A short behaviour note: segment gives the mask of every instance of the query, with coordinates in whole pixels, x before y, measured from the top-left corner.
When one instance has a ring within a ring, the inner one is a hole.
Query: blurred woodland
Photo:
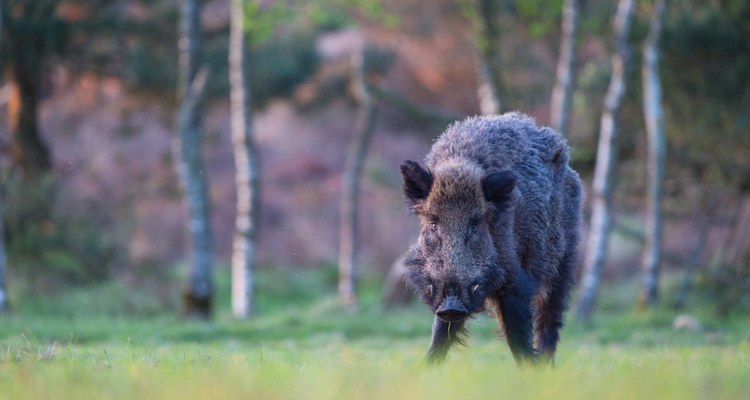
[[[573,309],[584,319],[591,315],[599,281],[644,275],[640,306],[667,303],[681,309],[697,302],[713,304],[721,314],[750,306],[750,149],[750,2],[743,0],[273,0],[2,0],[0,38],[0,159],[4,246],[0,268],[0,306],[12,310],[32,294],[53,297],[73,286],[121,282],[125,287],[152,292],[161,308],[198,317],[211,316],[211,275],[218,269],[232,269],[233,311],[238,318],[252,315],[256,269],[326,269],[345,306],[355,309],[357,281],[367,278],[384,282],[384,300],[394,304],[411,299],[401,292],[398,260],[418,234],[418,218],[405,215],[397,166],[405,159],[421,160],[447,124],[463,116],[519,110],[564,133],[572,149],[572,162],[587,187],[586,219],[581,264],[581,301],[593,304]],[[665,298],[656,289],[665,273],[678,288]],[[605,225],[590,225],[593,207],[606,209]],[[652,155],[659,136],[663,132],[662,160]],[[591,236],[598,237],[599,259],[591,255]],[[646,82],[659,84],[656,98]],[[553,111],[553,98],[566,103]],[[644,117],[653,116],[653,133]],[[643,103],[658,107],[653,115]],[[615,131],[605,131],[611,119]]]

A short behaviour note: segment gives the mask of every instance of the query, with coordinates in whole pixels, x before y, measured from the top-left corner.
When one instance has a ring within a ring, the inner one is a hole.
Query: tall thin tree
[[[573,72],[575,60],[575,45],[577,29],[579,0],[564,0],[560,52],[556,73],[556,83],[552,93],[551,104],[551,127],[564,136],[567,136],[567,130],[570,113],[573,84]]]
[[[366,72],[365,58],[362,52],[352,54],[352,68],[353,86],[359,105],[358,115],[354,134],[347,153],[342,181],[342,200],[340,212],[339,280],[338,291],[341,303],[350,311],[356,308],[357,301],[354,288],[357,269],[358,221],[358,199],[360,179],[370,142],[374,132],[377,110],[377,104],[374,100],[366,81]]]
[[[178,171],[184,187],[188,208],[188,217],[187,230],[191,240],[190,275],[189,284],[183,295],[183,312],[188,317],[205,319],[210,318],[212,309],[213,284],[211,275],[213,259],[213,242],[210,227],[210,208],[208,196],[208,184],[202,157],[202,142],[201,138],[202,118],[202,96],[208,72],[199,66],[201,62],[200,13],[201,0],[183,0],[181,15],[179,49],[179,93],[181,104],[178,113],[178,136],[179,160]]]
[[[7,264],[5,240],[5,232],[3,218],[0,217],[0,313],[7,311],[9,307],[9,300],[7,290]],[[0,216],[3,216],[2,197],[0,193]]]
[[[643,107],[648,139],[648,190],[645,241],[642,264],[642,285],[639,302],[642,307],[653,305],[658,299],[659,266],[661,253],[662,219],[661,212],[665,171],[666,141],[662,101],[662,91],[659,70],[659,44],[663,29],[663,23],[666,12],[666,0],[656,0],[650,22],[650,29],[643,48],[642,75],[643,83]]]
[[[478,96],[480,103],[480,110],[483,115],[499,114],[502,110],[502,93],[503,85],[499,67],[500,59],[499,47],[500,43],[500,32],[498,22],[498,0],[477,0],[478,35],[477,40],[481,56],[480,63],[478,67]]]
[[[231,0],[229,58],[231,94],[231,122],[232,140],[236,170],[235,176],[237,199],[237,205],[232,260],[232,308],[235,318],[246,318],[252,315],[254,310],[254,273],[256,262],[257,234],[260,221],[260,164],[258,152],[253,133],[253,123],[251,103],[251,78],[248,72],[251,52],[246,46],[245,13],[245,0]]]
[[[7,268],[6,262],[5,239],[3,221],[2,194],[0,192],[0,314],[8,310],[8,305],[7,282],[6,274]],[[2,32],[2,1],[0,1],[0,35]]]
[[[582,280],[581,295],[577,309],[577,317],[585,322],[589,320],[595,307],[598,293],[601,272],[604,266],[612,216],[611,213],[614,182],[614,171],[617,159],[618,121],[619,110],[626,88],[626,79],[631,65],[631,53],[628,41],[636,0],[620,0],[613,23],[614,39],[614,52],[612,56],[612,74],[605,100],[601,122],[592,190],[592,213],[584,263],[584,275]]]
[[[39,104],[42,98],[42,90],[43,74],[47,58],[56,53],[60,45],[60,38],[65,36],[65,26],[57,16],[55,10],[58,4],[56,0],[16,0],[5,4],[14,11],[6,15],[6,29],[8,34],[5,38],[6,51],[9,55],[8,68],[14,84],[14,88],[7,107],[9,132],[11,136],[11,157],[13,161],[27,177],[35,177],[52,169],[52,160],[49,149],[40,135],[37,118]]]

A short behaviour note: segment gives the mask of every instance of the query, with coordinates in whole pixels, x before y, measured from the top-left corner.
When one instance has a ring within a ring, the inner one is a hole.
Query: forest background
[[[421,160],[448,123],[464,116],[516,110],[531,115],[539,125],[555,125],[551,101],[559,75],[565,8],[577,7],[567,120],[561,127],[571,147],[572,167],[580,173],[587,195],[582,253],[588,253],[591,211],[598,192],[592,186],[603,138],[602,117],[611,106],[604,100],[616,69],[611,58],[628,45],[622,102],[615,107],[614,163],[608,176],[612,215],[598,277],[617,294],[607,297],[599,318],[610,321],[612,311],[657,308],[670,323],[684,312],[744,320],[750,310],[750,199],[750,4],[741,0],[632,1],[628,30],[618,43],[617,14],[624,1],[498,0],[453,0],[246,2],[243,7],[245,65],[241,66],[251,101],[246,118],[256,148],[260,190],[253,259],[252,305],[243,314],[230,294],[230,272],[237,231],[237,142],[233,140],[230,60],[232,1],[124,0],[3,0],[0,45],[0,164],[6,268],[0,270],[0,288],[7,288],[7,340],[17,337],[34,318],[159,319],[165,315],[211,317],[223,324],[236,316],[267,316],[316,299],[329,305],[337,295],[344,307],[330,310],[360,313],[376,309],[407,305],[414,300],[399,290],[398,260],[418,234],[418,219],[405,215],[397,166],[405,159]],[[645,268],[644,243],[649,242],[649,135],[644,114],[645,76],[644,49],[659,4],[666,4],[657,45],[665,151],[661,204],[662,231],[656,270]],[[211,288],[209,312],[190,313],[190,295],[196,274],[195,210],[207,216]],[[204,181],[207,205],[190,207],[190,172],[179,167],[186,158],[185,126],[197,126],[195,182]],[[356,201],[353,246],[344,255],[346,214],[340,208],[353,189]],[[188,57],[185,3],[198,5],[192,31],[203,50]],[[40,322],[36,338],[51,344],[72,333]],[[659,294],[645,299],[640,276],[658,276]],[[348,256],[354,298],[340,292]],[[576,310],[582,321],[589,321],[593,308]],[[356,138],[364,134],[363,152],[356,156]],[[693,316],[683,315],[688,327],[701,325]],[[582,256],[580,277],[590,274]],[[347,187],[353,175],[362,179]]]

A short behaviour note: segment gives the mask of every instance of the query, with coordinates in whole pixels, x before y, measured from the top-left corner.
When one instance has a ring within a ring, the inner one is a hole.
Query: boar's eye
[[[471,224],[469,229],[470,233],[475,233],[477,230],[477,225],[475,224]]]
[[[430,228],[433,232],[437,232],[438,230],[438,224],[436,223],[431,223]]]
[[[432,296],[433,288],[433,286],[432,285],[428,285],[427,290],[427,294],[430,298]]]

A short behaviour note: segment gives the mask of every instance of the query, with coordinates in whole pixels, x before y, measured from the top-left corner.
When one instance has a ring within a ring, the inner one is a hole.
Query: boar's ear
[[[498,209],[504,208],[505,203],[507,203],[516,184],[517,179],[515,173],[509,170],[506,170],[491,174],[485,177],[482,182],[483,193],[487,201],[494,203]]]
[[[408,208],[414,212],[416,207],[427,198],[433,182],[433,177],[430,172],[422,168],[417,162],[406,160],[400,166],[400,171],[404,180],[403,191]]]

